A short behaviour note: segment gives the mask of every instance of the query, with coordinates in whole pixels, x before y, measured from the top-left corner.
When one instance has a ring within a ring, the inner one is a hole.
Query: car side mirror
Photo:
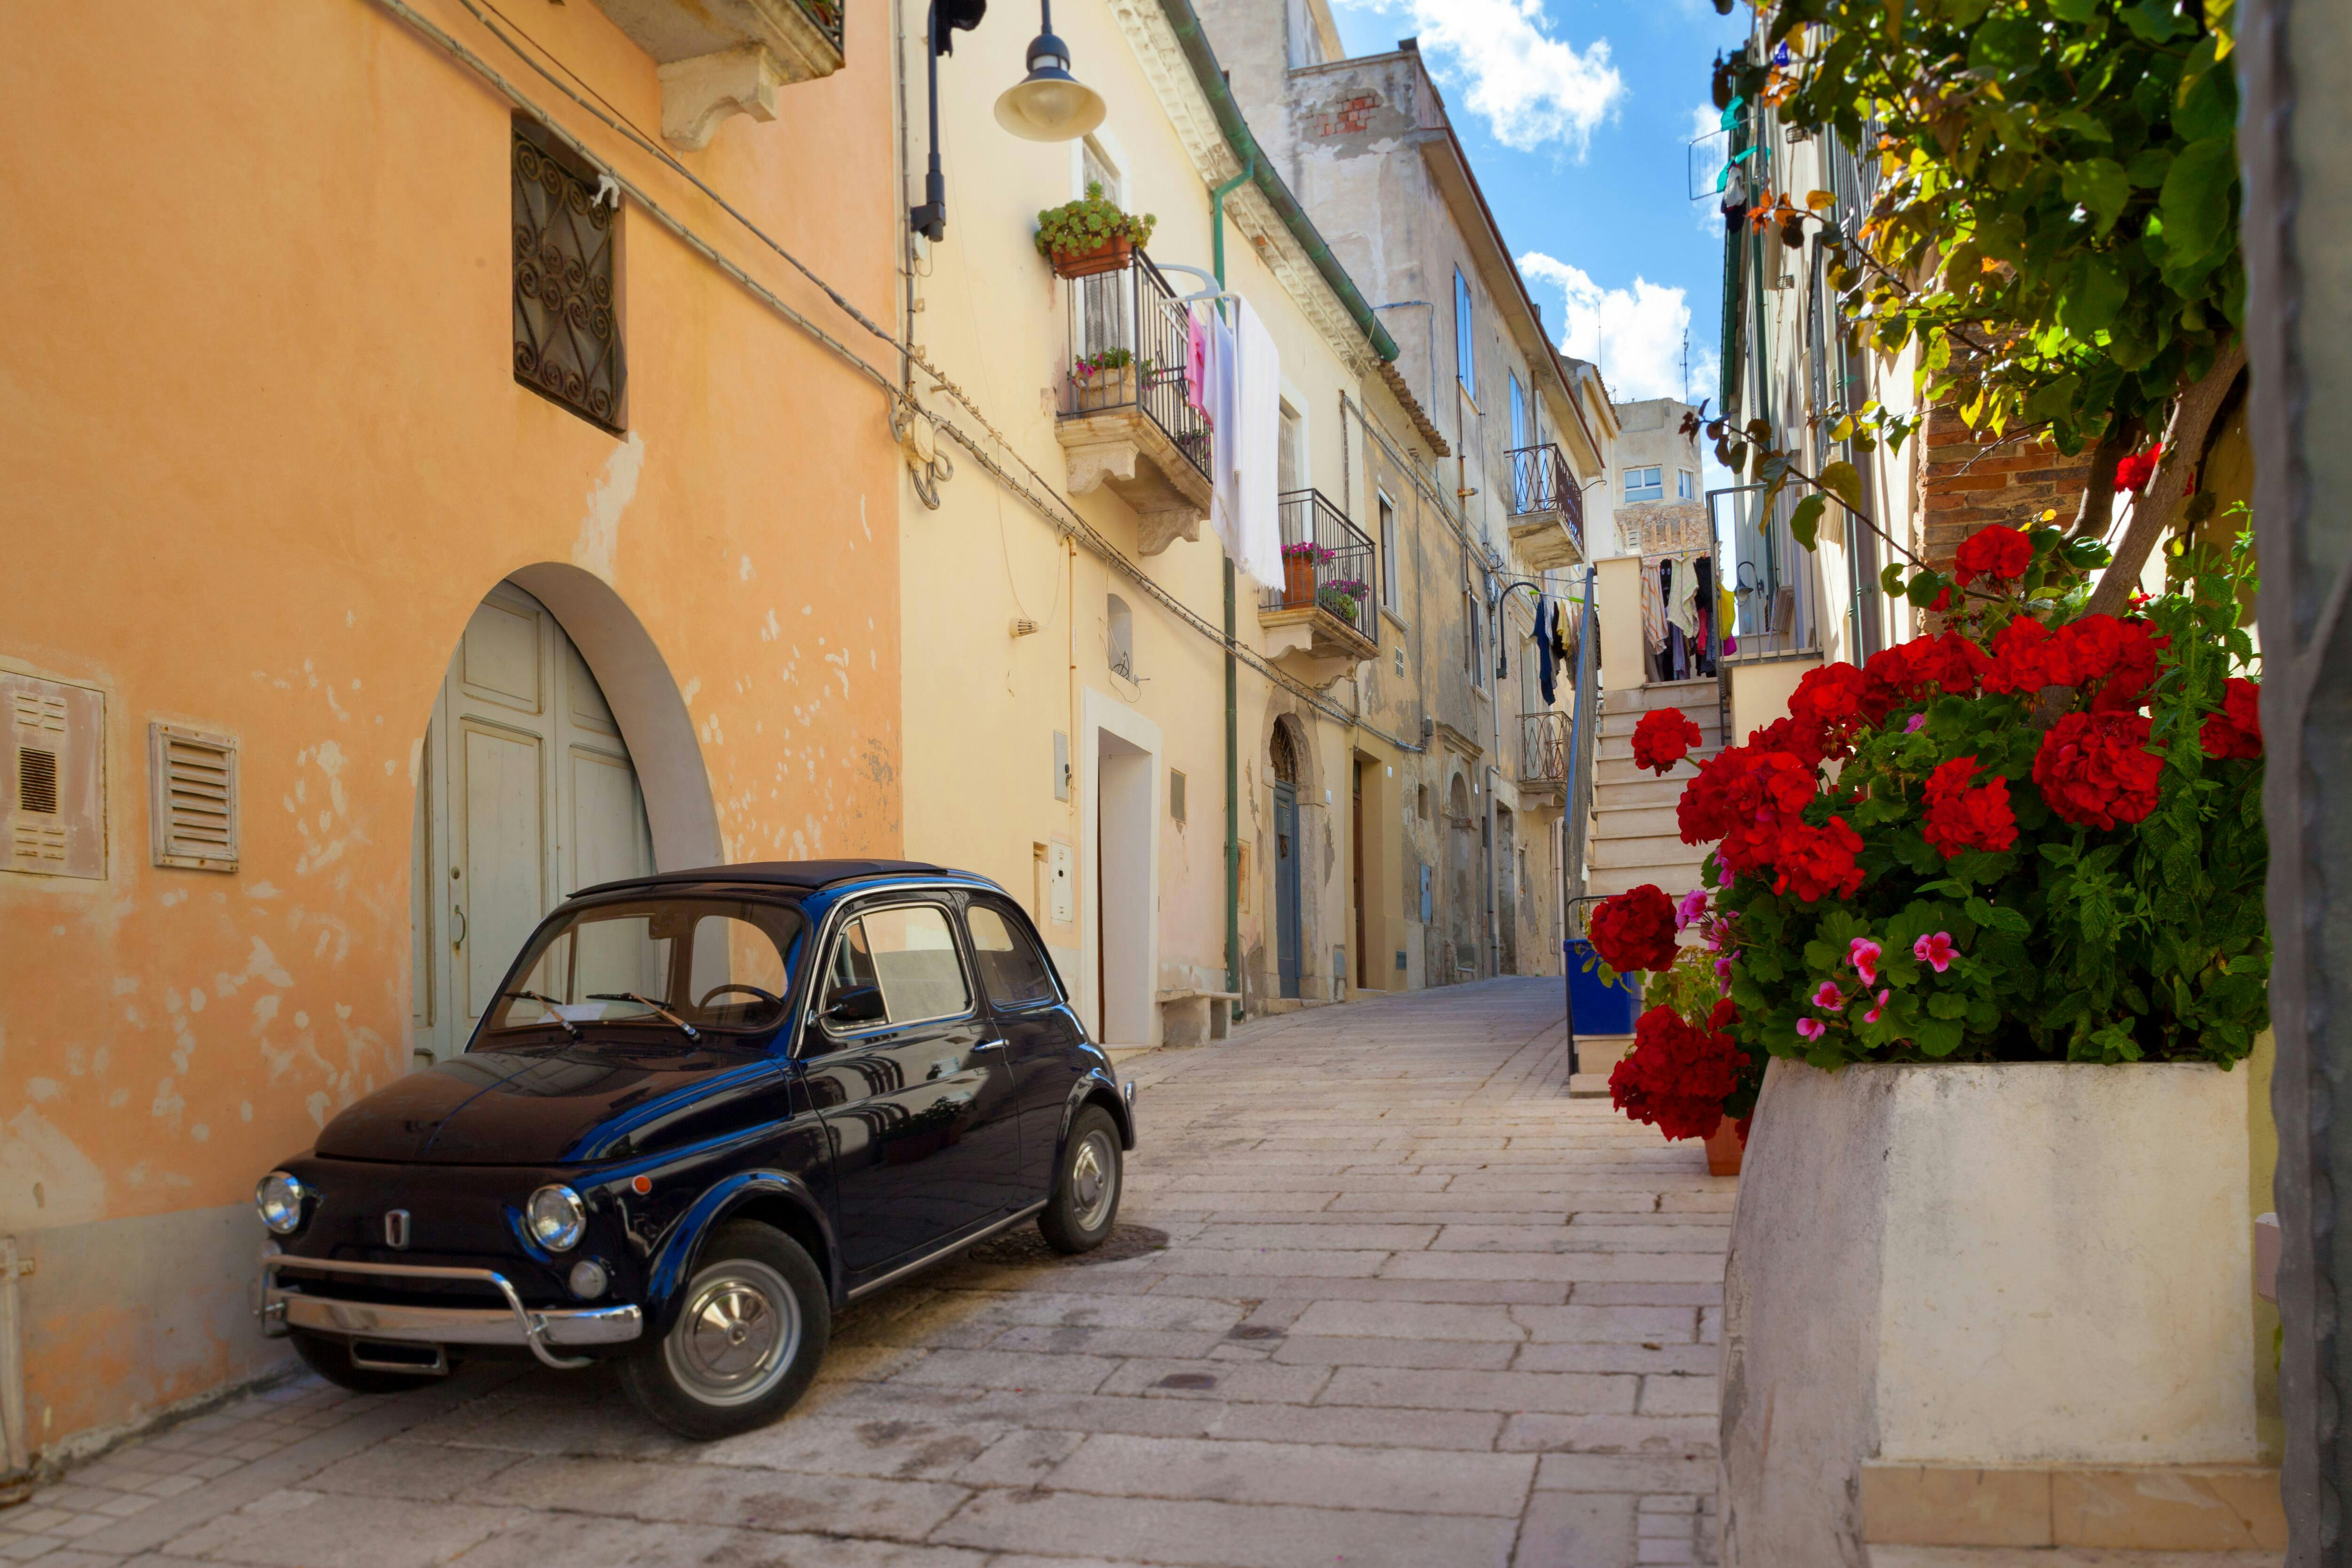
[[[854,1026],[884,1021],[887,1016],[885,1001],[878,985],[858,985],[845,988],[835,993],[822,1016],[828,1025]]]

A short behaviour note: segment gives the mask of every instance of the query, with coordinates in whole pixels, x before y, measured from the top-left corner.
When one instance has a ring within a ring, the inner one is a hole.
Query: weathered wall
[[[38,1444],[120,1424],[252,1369],[270,1354],[243,1315],[253,1180],[408,1061],[410,835],[419,737],[461,628],[490,586],[534,563],[592,574],[643,625],[660,668],[597,671],[606,684],[666,681],[690,715],[724,852],[736,858],[896,852],[899,844],[896,458],[877,395],[634,207],[624,216],[620,308],[631,368],[626,437],[614,437],[513,382],[509,104],[446,56],[361,0],[286,7],[229,0],[195,9],[14,7],[0,15],[0,185],[8,205],[0,416],[16,437],[0,518],[11,566],[0,667],[96,688],[106,697],[107,866],[99,882],[0,874],[0,944],[14,959],[0,1008],[0,1230],[25,1237],[40,1268],[26,1284],[29,1413]],[[856,5],[848,70],[782,93],[774,125],[732,120],[692,165],[872,314],[889,314],[889,96],[880,7]],[[231,876],[148,864],[146,725],[156,720],[232,734],[240,742],[243,863]],[[590,5],[536,8],[532,34],[639,124],[659,123],[654,66]],[[646,156],[569,111],[555,116],[776,289],[842,326],[840,314]],[[448,0],[419,0],[431,18],[526,82],[540,80]],[[172,83],[163,119],[93,112],[129,80]]]

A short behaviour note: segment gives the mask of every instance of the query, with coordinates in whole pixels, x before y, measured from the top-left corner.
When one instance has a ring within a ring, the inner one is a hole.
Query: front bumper
[[[557,1355],[551,1347],[625,1344],[643,1333],[643,1315],[635,1305],[538,1310],[526,1308],[508,1279],[492,1269],[304,1258],[278,1254],[262,1258],[259,1316],[264,1333],[276,1338],[296,1329],[357,1339],[436,1345],[525,1346],[550,1367],[570,1368],[586,1365],[591,1358]],[[287,1271],[476,1282],[504,1299],[504,1305],[477,1309],[343,1300],[281,1287],[276,1275]]]

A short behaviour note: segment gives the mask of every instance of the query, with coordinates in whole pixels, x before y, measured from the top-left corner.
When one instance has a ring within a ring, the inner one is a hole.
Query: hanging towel
[[[1666,638],[1666,626],[1659,572],[1643,572],[1641,599],[1644,647],[1654,655],[1664,648]]]
[[[1555,702],[1555,683],[1551,624],[1554,606],[1539,594],[1533,636],[1538,649],[1539,686],[1544,705],[1548,708]]]
[[[1235,560],[1244,572],[1264,585],[1283,581],[1279,510],[1280,357],[1269,331],[1245,300],[1236,299],[1235,339],[1238,344],[1236,469],[1237,531],[1243,549]]]
[[[1681,632],[1686,641],[1695,637],[1696,630],[1696,575],[1691,562],[1679,562],[1681,569],[1674,574],[1671,595],[1666,599],[1665,613],[1669,624]]]
[[[1212,417],[1209,397],[1207,368],[1208,334],[1195,311],[1188,308],[1184,311],[1186,340],[1186,366],[1185,396],[1188,406],[1205,418]]]
[[[1239,433],[1237,348],[1234,332],[1222,312],[1211,307],[1202,324],[1203,381],[1212,431],[1211,475],[1213,485],[1211,526],[1228,557],[1240,568],[1245,557],[1240,528],[1240,510],[1235,480]]]

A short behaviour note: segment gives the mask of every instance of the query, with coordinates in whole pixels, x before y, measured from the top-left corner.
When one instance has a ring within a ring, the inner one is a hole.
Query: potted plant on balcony
[[[1138,368],[1131,350],[1116,346],[1074,359],[1070,377],[1076,393],[1077,407],[1082,411],[1091,411],[1137,403]]]
[[[1300,608],[1317,603],[1316,567],[1331,560],[1332,552],[1307,541],[1283,545],[1281,552],[1285,574],[1284,604],[1286,608]]]
[[[1130,265],[1133,250],[1147,244],[1157,221],[1153,215],[1130,216],[1104,197],[1101,184],[1090,181],[1083,198],[1038,213],[1037,249],[1050,261],[1056,275],[1071,279],[1121,269]]]
[[[1362,617],[1363,603],[1369,592],[1367,584],[1357,579],[1334,579],[1321,584],[1317,594],[1318,602],[1328,612],[1354,626],[1359,625]]]
[[[2239,622],[2252,552],[2194,547],[2171,560],[2167,591],[2123,618],[2081,613],[2103,547],[2050,529],[1988,527],[1959,547],[1948,630],[1804,676],[1781,719],[1704,763],[1677,805],[1683,838],[1714,845],[1705,915],[1720,937],[1720,998],[1702,1028],[1662,1007],[1612,1084],[1619,1106],[1675,1136],[1696,1136],[1752,1104],[1755,1119],[1727,1270],[1724,1351],[1726,1563],[1847,1561],[1865,1461],[1954,1468],[2244,1463],[2256,1455],[2252,1388],[2246,1076],[2231,1070],[2266,1025],[2267,934],[2256,656]],[[1606,902],[1593,918],[1595,947],[1611,966],[1654,968],[1673,934],[1664,895],[1652,889]],[[1807,1455],[1798,1469],[1775,1473],[1762,1458],[1766,1422],[1774,1452]]]

